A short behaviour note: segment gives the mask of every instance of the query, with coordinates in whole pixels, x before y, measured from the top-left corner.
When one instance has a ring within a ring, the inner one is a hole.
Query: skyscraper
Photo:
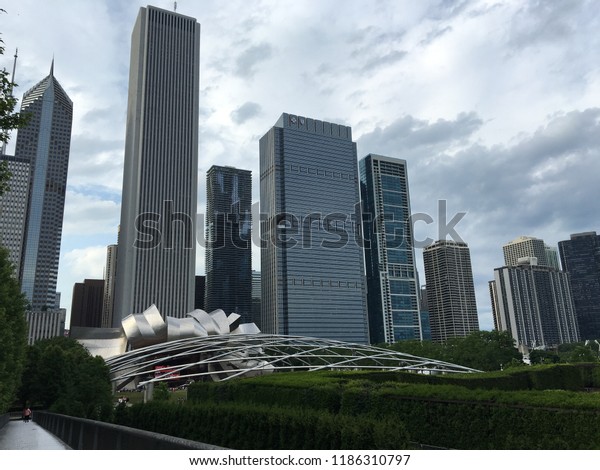
[[[117,269],[117,282],[113,326],[118,326],[125,315],[142,312],[154,303],[163,316],[181,317],[193,309],[195,274],[195,231],[197,200],[199,67],[200,26],[194,18],[149,6],[140,10],[132,34],[132,38],[122,203]]]
[[[31,115],[28,124],[18,131],[14,157],[22,162],[29,161],[30,171],[26,219],[21,258],[20,271],[21,288],[31,305],[32,310],[37,311],[48,308],[54,308],[56,303],[56,291],[69,157],[73,108],[73,103],[54,76],[54,63],[52,63],[50,74],[25,93],[22,101],[21,112]]]
[[[252,180],[250,171],[231,167],[213,166],[207,171],[207,204],[206,225],[207,235],[206,258],[206,284],[205,307],[208,312],[221,308],[228,314],[233,312],[241,316],[241,323],[250,323],[252,310],[251,214],[252,196]]]
[[[83,327],[100,328],[102,324],[102,319],[105,281],[101,279],[85,279],[83,283],[77,283],[74,285],[70,316],[70,328],[77,327]]]
[[[2,195],[0,195],[0,245],[6,248],[9,253],[9,261],[14,265],[14,275],[18,280],[20,268],[25,227],[26,223],[27,203],[29,195],[30,179],[30,158],[22,158],[6,155],[0,155],[0,162],[3,161],[7,163],[8,169],[12,175],[9,182],[9,189]]]
[[[359,196],[356,145],[352,140],[350,127],[284,113],[273,127],[260,139],[260,172],[261,234],[261,248],[262,331],[267,333],[311,336],[360,343],[368,343],[368,332],[362,246],[355,236]]]
[[[416,274],[412,227],[410,220],[411,213],[406,161],[378,155],[368,154],[359,164],[360,174],[361,197],[363,205],[363,235],[369,246],[365,248],[365,259],[367,279],[367,294],[370,343],[392,343],[399,340],[412,339],[423,340],[419,309],[419,287]]]
[[[463,337],[474,331],[478,331],[479,327],[473,277],[469,249],[466,243],[444,240],[440,240],[424,248],[423,254],[426,280],[427,298],[430,315],[431,336],[433,341],[443,342],[454,337]]]
[[[517,266],[505,266],[494,270],[494,280],[489,284],[496,328],[500,331],[509,331],[521,353],[527,353],[529,349],[537,347],[555,347],[560,344],[580,341],[572,300],[568,274],[547,266],[539,266],[535,257],[523,258]]]
[[[108,246],[107,249],[106,263],[104,277],[104,288],[101,327],[104,328],[108,328],[112,327],[114,307],[114,300],[116,281],[116,273],[118,253],[118,245],[114,244]]]
[[[537,258],[537,265],[542,266],[549,266],[547,258],[547,254],[550,247],[546,246],[543,240],[534,237],[522,236],[502,246],[506,266],[517,266],[519,258],[528,258],[533,257]]]
[[[600,236],[593,232],[587,232],[570,235],[570,240],[559,241],[560,256],[563,269],[570,274],[571,287],[575,311],[582,340],[600,339]]]

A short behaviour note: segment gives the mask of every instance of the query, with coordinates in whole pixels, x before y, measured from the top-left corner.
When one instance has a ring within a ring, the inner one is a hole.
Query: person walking
[[[30,408],[28,407],[26,407],[23,412],[23,419],[25,423],[28,423],[31,418],[32,414],[32,412]]]

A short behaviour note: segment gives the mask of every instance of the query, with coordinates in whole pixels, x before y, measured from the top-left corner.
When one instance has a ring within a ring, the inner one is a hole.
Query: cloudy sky
[[[553,246],[573,233],[600,229],[600,16],[597,2],[581,0],[542,1],[508,0],[455,1],[447,0],[318,0],[179,0],[176,11],[197,18],[201,25],[199,212],[205,211],[206,171],[213,164],[230,165],[254,171],[254,201],[258,200],[258,141],[284,111],[351,126],[360,159],[369,152],[403,158],[408,164],[412,211],[430,214],[436,223],[416,225],[416,239],[438,238],[438,201],[447,200],[447,221],[460,211],[467,214],[454,228],[471,249],[481,329],[493,328],[487,283],[503,260],[501,245],[521,235],[537,236]],[[0,65],[10,69],[15,48],[20,49],[16,78],[19,96],[47,74],[54,56],[56,76],[74,102],[74,118],[58,286],[64,307],[70,309],[73,284],[87,278],[102,278],[107,244],[116,243],[120,209],[131,30],[140,7],[147,2],[119,0],[3,0],[0,30],[7,49]],[[197,257],[197,274],[204,273],[204,252],[200,247]],[[156,0],[155,6],[173,9],[173,1]],[[260,255],[255,249],[253,266],[260,270]],[[419,268],[423,284],[422,253],[418,249]]]

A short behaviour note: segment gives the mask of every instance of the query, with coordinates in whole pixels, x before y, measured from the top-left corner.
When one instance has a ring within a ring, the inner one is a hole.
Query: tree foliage
[[[8,251],[0,246],[0,414],[4,413],[14,401],[16,392],[20,384],[24,363],[25,353],[27,342],[27,327],[25,316],[26,300],[20,289],[18,282],[14,277],[13,267],[8,258]]]
[[[402,341],[392,344],[390,348],[400,352],[453,363],[485,371],[501,370],[507,364],[516,364],[513,360],[522,361],[522,356],[515,347],[513,339],[508,332],[495,331],[480,331],[474,332],[463,338],[453,338],[444,343],[435,343],[431,341]]]
[[[112,392],[108,367],[100,356],[93,357],[80,343],[72,339],[63,337],[56,337],[51,339],[38,341],[27,350],[27,362],[20,395],[21,400],[53,411],[65,414],[93,419],[106,419],[112,413]]]

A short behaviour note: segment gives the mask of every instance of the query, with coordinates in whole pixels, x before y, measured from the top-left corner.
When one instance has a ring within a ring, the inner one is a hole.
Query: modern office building
[[[132,36],[122,201],[113,325],[118,328],[124,316],[142,312],[154,303],[163,316],[181,317],[193,309],[195,289],[195,233],[197,198],[199,79],[199,58],[200,26],[195,19],[170,11],[149,6],[140,8]]]
[[[20,266],[20,278],[21,288],[30,303],[32,311],[37,311],[54,307],[56,303],[56,291],[69,157],[73,111],[73,103],[54,76],[54,62],[48,75],[24,94],[20,112],[30,116],[28,124],[18,130],[15,151],[15,158],[21,166],[19,179],[24,178],[26,161],[30,172],[25,225]]]
[[[543,240],[534,237],[522,236],[502,246],[503,248],[505,266],[518,266],[520,258],[528,258],[533,257],[537,258],[537,266],[549,266],[547,258],[547,246]]]
[[[17,280],[19,278],[23,241],[25,231],[27,208],[27,203],[29,195],[30,179],[30,159],[17,157],[6,155],[0,155],[0,162],[6,162],[8,169],[11,173],[11,177],[8,183],[9,188],[4,194],[0,195],[0,246],[7,248],[9,255],[9,260],[14,268],[14,275]]]
[[[60,336],[64,336],[65,332],[66,309],[49,309],[44,311],[30,311],[26,312],[26,320],[28,324],[28,344],[32,346],[36,341],[44,339],[49,339]]]
[[[547,245],[545,245],[546,259],[548,267],[550,267],[558,271],[561,270],[559,258],[558,248]]]
[[[427,300],[430,316],[431,335],[433,341],[442,342],[455,337],[463,337],[479,329],[474,285],[469,248],[466,243],[444,240],[440,240],[424,248],[423,254],[427,289]]]
[[[252,178],[251,171],[231,167],[213,166],[207,171],[206,256],[206,286],[205,305],[208,312],[221,308],[226,313],[236,313],[241,316],[241,323],[251,323],[252,299],[252,272],[251,250],[252,246],[251,233]]]
[[[261,226],[261,280],[262,300],[261,331],[273,334],[300,335],[361,343],[368,343],[368,331],[363,253],[361,243],[354,234],[360,221],[357,217],[359,198],[356,145],[352,140],[350,127],[284,113],[277,122],[260,140],[260,180]]]
[[[256,324],[259,329],[261,329],[261,272],[253,270],[252,273],[252,322]]]
[[[563,268],[570,276],[571,288],[575,311],[580,332],[581,340],[592,340],[600,338],[600,236],[593,232],[586,232],[571,235],[569,240],[559,242],[560,257]]]
[[[426,286],[421,286],[420,293],[420,311],[421,325],[422,339],[428,341],[432,340],[431,334],[430,317],[429,308],[427,300],[427,291]]]
[[[105,280],[101,279],[85,279],[83,283],[77,283],[74,285],[70,316],[70,328],[77,327],[101,328],[102,324],[102,319],[104,300],[105,284]]]
[[[363,236],[365,240],[365,259],[367,282],[367,298],[370,340],[371,344],[384,343],[390,344],[402,340],[423,340],[419,304],[419,286],[416,274],[412,227],[410,220],[411,211],[406,160],[370,154],[359,162],[361,195],[363,216]]]
[[[101,328],[108,328],[112,327],[114,307],[114,300],[116,281],[117,258],[118,254],[118,244],[115,244],[107,246],[107,252],[104,276],[104,287],[102,313]]]
[[[194,309],[205,310],[205,300],[206,280],[206,276],[196,275],[195,278],[195,294]]]
[[[520,351],[526,353],[533,348],[554,348],[560,344],[580,341],[572,298],[568,274],[547,266],[539,266],[535,257],[521,258],[520,265],[503,267],[494,269],[494,280],[489,284],[496,328],[500,331],[508,331],[515,340]]]

